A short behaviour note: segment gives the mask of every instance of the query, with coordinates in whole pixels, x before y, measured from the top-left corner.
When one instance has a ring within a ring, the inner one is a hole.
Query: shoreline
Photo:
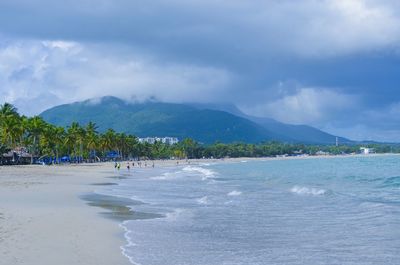
[[[104,265],[108,264],[123,265],[131,264],[124,252],[126,241],[123,221],[139,219],[156,218],[162,216],[148,216],[143,213],[132,211],[129,206],[137,205],[143,202],[99,194],[95,190],[100,190],[106,186],[117,185],[118,179],[125,178],[125,162],[121,162],[122,169],[119,173],[114,170],[113,162],[102,163],[72,164],[50,166],[32,165],[8,166],[0,167],[0,247],[0,265],[39,264],[43,265],[64,264]],[[310,159],[322,159],[350,157],[359,157],[364,158],[382,156],[396,156],[400,154],[371,154],[369,155],[309,156],[289,157],[236,158],[214,159],[168,160],[154,160],[155,167],[166,168],[177,166],[198,165],[213,163],[237,163],[247,161],[268,161]],[[141,169],[152,171],[151,164]],[[134,176],[145,172],[135,173],[136,165],[132,172]]]
[[[204,158],[182,159],[154,159],[140,160],[140,162],[147,162],[151,163],[154,162],[156,166],[163,166],[161,167],[169,166],[184,165],[189,163],[186,162],[195,163],[224,162],[240,162],[244,160],[256,161],[285,160],[310,159],[333,158],[340,158],[361,157],[365,158],[369,157],[388,156],[400,156],[400,153],[371,153],[369,154],[350,154],[330,155],[332,154],[324,155],[312,155],[284,156],[285,155],[280,156],[252,157],[236,157],[214,158]],[[0,165],[0,174],[2,168],[33,167],[43,167],[41,166],[50,167],[78,167],[106,165],[107,164],[114,163],[114,161],[106,161],[104,162],[96,162],[90,163],[86,162],[78,163],[67,163],[46,165],[36,164],[2,165]],[[139,161],[133,160],[124,160],[118,162],[122,163],[133,162],[135,163],[135,167],[131,167],[132,169],[137,168],[136,163]],[[152,168],[151,164],[145,166],[141,166],[141,168]],[[121,164],[121,169],[124,169],[125,164]],[[111,171],[108,173],[115,173],[115,171]],[[107,169],[111,169],[108,166]]]

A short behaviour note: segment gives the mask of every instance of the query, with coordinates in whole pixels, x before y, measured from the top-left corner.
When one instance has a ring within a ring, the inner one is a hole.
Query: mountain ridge
[[[291,139],[295,141],[307,143],[330,144],[336,144],[336,137],[338,137],[339,143],[351,143],[355,142],[344,137],[333,135],[311,126],[303,124],[298,125],[283,123],[271,118],[263,117],[259,117],[248,115],[244,113],[234,105],[230,104],[205,104],[193,103],[192,105],[198,108],[205,108],[225,111],[240,117],[242,117],[252,121],[262,126],[268,130],[275,133]]]
[[[100,132],[111,128],[117,131],[133,134],[139,137],[170,136],[182,139],[188,137],[192,138],[199,142],[206,143],[222,142],[226,143],[237,142],[245,142],[254,143],[274,140],[288,142],[296,142],[326,144],[334,144],[336,136],[325,133],[314,128],[318,135],[327,135],[327,138],[318,141],[318,137],[298,137],[299,127],[289,127],[301,125],[288,125],[275,121],[269,124],[264,124],[267,119],[252,117],[242,113],[234,114],[228,111],[194,104],[187,104],[165,103],[153,101],[137,102],[132,103],[113,96],[109,96],[67,104],[59,105],[44,111],[39,115],[45,120],[53,124],[65,127],[76,121],[82,124],[86,124],[90,121],[95,122],[99,127]]]
[[[99,127],[100,132],[111,128],[117,131],[133,134],[140,137],[153,136],[171,136],[181,138],[190,137],[200,142],[207,143],[212,143],[217,141],[224,142],[233,142],[237,141],[250,142],[259,142],[267,140],[286,140],[279,136],[272,133],[253,122],[226,112],[205,109],[201,110],[182,104],[153,102],[133,103],[127,102],[115,97],[104,97],[98,103],[90,100],[57,106],[49,109],[41,113],[40,116],[50,123],[61,126],[67,126],[74,121],[85,124],[91,121],[95,122]]]

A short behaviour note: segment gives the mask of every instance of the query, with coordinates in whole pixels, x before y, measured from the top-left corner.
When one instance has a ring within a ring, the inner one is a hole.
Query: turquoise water
[[[141,172],[123,180],[116,186],[109,187],[102,192],[142,201],[146,204],[132,207],[134,211],[163,214],[163,218],[127,221],[120,225],[126,230],[127,245],[122,248],[133,264],[152,265],[184,265],[301,264],[364,264],[400,264],[400,156],[380,156],[375,157],[362,157],[319,159],[254,161],[231,163],[188,165],[166,169],[134,169]]]

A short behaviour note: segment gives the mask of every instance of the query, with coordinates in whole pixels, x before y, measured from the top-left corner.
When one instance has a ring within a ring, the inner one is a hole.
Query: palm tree
[[[83,148],[84,150],[84,145],[85,141],[86,133],[85,129],[81,127],[79,127],[79,130],[77,132],[77,142],[79,149],[79,155],[80,159],[83,159],[84,155]]]
[[[21,125],[20,117],[18,113],[16,108],[12,105],[8,103],[4,103],[3,105],[0,105],[0,139],[2,143],[7,145],[10,147],[15,147],[23,132]]]
[[[43,155],[43,152],[47,152],[50,153],[56,157],[56,161],[58,161],[60,148],[62,147],[62,144],[64,140],[65,134],[65,130],[61,127],[57,127],[46,123],[44,127],[42,136],[40,139],[40,150]]]
[[[129,144],[128,137],[129,136],[124,133],[119,133],[117,134],[116,135],[116,144],[117,150],[119,154],[119,155],[123,160],[125,156],[123,156],[128,154]]]
[[[193,140],[189,138],[186,138],[180,143],[179,144],[183,150],[187,158],[192,158],[194,157],[194,153],[197,147],[197,143]]]
[[[98,135],[96,123],[90,122],[86,125],[86,132],[85,143],[90,155],[96,156],[96,150],[98,147]]]
[[[31,164],[33,164],[33,156],[38,154],[38,147],[41,135],[42,135],[44,131],[47,124],[45,122],[42,118],[38,116],[34,116],[34,117],[26,119],[23,119],[23,122],[27,135],[28,138],[32,139],[31,152],[30,150],[31,156]]]
[[[16,116],[7,116],[2,120],[1,129],[1,134],[2,143],[7,145],[12,148],[16,147],[18,142],[21,138],[23,134],[23,129],[20,118]]]
[[[2,105],[0,105],[0,121],[9,116],[19,116],[18,111],[17,113],[17,108],[16,108],[11,104],[6,102]]]
[[[112,129],[108,129],[105,133],[100,136],[100,145],[105,155],[106,151],[113,150],[116,146],[116,134],[114,130]]]
[[[125,151],[127,156],[137,156],[139,152],[139,143],[137,137],[136,137],[132,135],[128,135],[126,139],[126,146],[127,150]]]
[[[55,153],[57,161],[58,161],[59,155],[59,151],[62,145],[65,138],[65,129],[62,127],[55,127],[52,131],[52,136],[55,146]]]
[[[82,153],[84,138],[85,130],[81,127],[80,127],[79,123],[75,122],[73,122],[69,128],[68,126],[67,133],[64,144],[65,143],[69,150],[70,155],[74,154],[75,155],[81,155],[82,157]],[[78,151],[79,148],[79,153]]]

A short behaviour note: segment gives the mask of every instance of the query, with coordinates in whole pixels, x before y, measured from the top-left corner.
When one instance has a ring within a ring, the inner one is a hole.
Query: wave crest
[[[208,204],[208,198],[209,197],[206,196],[202,197],[196,200],[198,204],[204,205]]]
[[[177,178],[177,173],[180,173],[178,172],[166,172],[161,175],[155,176],[154,177],[150,177],[150,179],[155,180],[164,180],[173,179]]]
[[[213,171],[205,168],[200,167],[188,166],[184,168],[181,170],[188,172],[196,172],[202,174],[202,180],[207,180],[207,179],[215,177],[216,173],[216,172]]]
[[[295,186],[290,189],[290,190],[293,194],[294,193],[301,195],[310,195],[317,196],[326,194],[327,191],[323,189],[312,188],[299,186]]]
[[[242,194],[242,192],[240,191],[234,190],[230,192],[226,195],[229,196],[238,196]]]

